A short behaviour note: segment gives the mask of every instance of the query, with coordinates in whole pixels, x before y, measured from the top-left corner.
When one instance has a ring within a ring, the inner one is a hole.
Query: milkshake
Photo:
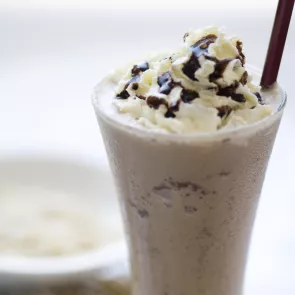
[[[259,74],[247,67],[241,41],[234,37],[230,37],[214,26],[185,33],[183,46],[172,52],[149,56],[143,60],[134,62],[106,77],[96,88],[93,99],[93,103],[104,140],[122,208],[130,251],[132,274],[132,289],[134,295],[241,295],[249,242],[266,169],[282,114],[285,98],[280,86],[274,85],[269,91],[262,91],[255,81]]]

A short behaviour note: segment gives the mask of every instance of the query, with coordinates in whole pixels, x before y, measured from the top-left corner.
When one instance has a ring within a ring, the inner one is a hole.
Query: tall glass
[[[132,271],[132,289],[134,295],[242,295],[244,273],[249,243],[258,202],[267,167],[286,101],[285,94],[280,90],[280,101],[277,111],[272,115],[258,122],[236,130],[220,131],[208,134],[193,135],[159,134],[131,124],[106,112],[101,101],[111,101],[113,94],[109,91],[107,79],[96,88],[93,99],[94,107],[105,144],[121,204],[130,251]]]

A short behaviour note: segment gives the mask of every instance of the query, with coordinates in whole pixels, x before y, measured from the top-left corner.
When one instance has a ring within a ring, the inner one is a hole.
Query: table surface
[[[105,9],[91,8],[79,9],[65,7],[61,9],[29,9],[14,7],[0,9],[0,101],[0,156],[32,153],[37,154],[47,153],[107,167],[107,161],[101,138],[90,102],[90,98],[93,87],[112,68],[144,53],[161,49],[177,47],[180,43],[182,35],[188,28],[205,26],[210,24],[225,25],[230,33],[236,34],[243,39],[249,63],[262,67],[272,25],[274,12],[273,8],[264,9],[260,7],[237,10],[232,7],[228,11],[195,7],[194,9]],[[295,287],[293,283],[295,262],[295,215],[293,211],[295,207],[293,177],[295,138],[291,136],[295,118],[293,114],[295,92],[293,86],[293,76],[295,44],[295,25],[292,21],[279,79],[289,94],[289,101],[269,166],[257,217],[249,261],[246,284],[246,294],[295,294]]]

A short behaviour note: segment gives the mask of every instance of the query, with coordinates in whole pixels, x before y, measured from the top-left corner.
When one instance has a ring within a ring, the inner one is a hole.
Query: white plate
[[[105,269],[116,264],[121,264],[126,267],[127,250],[123,236],[122,224],[119,212],[118,205],[115,195],[113,183],[108,169],[87,165],[77,162],[70,161],[47,156],[43,157],[40,156],[36,157],[24,157],[0,159],[0,188],[4,186],[11,189],[25,187],[37,186],[49,190],[63,192],[70,195],[83,197],[83,201],[90,202],[97,210],[97,215],[99,219],[106,227],[98,233],[101,237],[102,243],[100,248],[87,253],[78,254],[66,257],[46,258],[21,258],[0,256],[0,286],[8,285],[33,284],[54,284],[74,279],[85,278],[95,271],[98,275],[103,273]]]

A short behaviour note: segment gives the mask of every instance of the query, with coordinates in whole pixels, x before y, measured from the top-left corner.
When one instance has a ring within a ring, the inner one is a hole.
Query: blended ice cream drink
[[[133,295],[241,295],[249,242],[258,202],[268,162],[279,125],[285,100],[283,91],[276,85],[267,91],[262,91],[255,81],[257,73],[246,66],[241,40],[225,35],[223,31],[215,27],[209,27],[202,30],[191,31],[185,34],[183,46],[173,52],[153,55],[116,71],[107,77],[97,86],[92,99],[107,151],[122,207],[130,252],[133,279],[132,283]]]

